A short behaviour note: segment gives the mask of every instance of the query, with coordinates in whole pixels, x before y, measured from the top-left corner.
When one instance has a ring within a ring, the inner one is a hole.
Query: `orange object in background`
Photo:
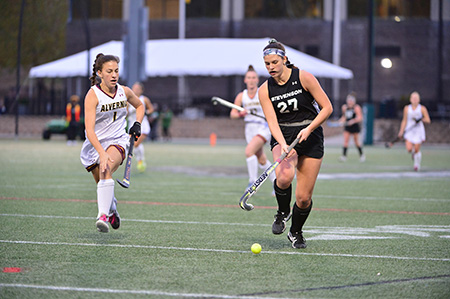
[[[210,134],[210,144],[213,148],[216,144],[217,140],[217,136],[214,132]]]

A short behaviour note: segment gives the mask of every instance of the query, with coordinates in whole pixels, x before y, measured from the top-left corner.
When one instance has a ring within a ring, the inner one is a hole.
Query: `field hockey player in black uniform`
[[[333,110],[331,102],[317,80],[311,73],[297,68],[291,64],[285,54],[285,49],[282,44],[272,39],[263,51],[265,65],[271,77],[260,86],[259,93],[259,98],[272,135],[271,144],[272,152],[275,160],[283,152],[287,152],[289,146],[298,136],[300,141],[276,169],[276,179],[274,183],[274,188],[278,205],[278,210],[271,229],[274,234],[282,234],[286,228],[286,222],[292,217],[292,222],[288,236],[293,248],[306,248],[306,243],[302,233],[302,228],[310,213],[312,206],[312,195],[314,187],[321,165],[324,152],[322,123],[324,123],[331,114]],[[295,193],[295,201],[291,214],[292,181],[296,175],[297,183]]]
[[[344,133],[343,131],[344,140],[342,156],[340,157],[340,161],[345,162],[347,159],[347,153],[349,141],[351,136],[352,136],[356,147],[358,150],[360,157],[360,162],[365,162],[365,157],[360,140],[360,125],[363,119],[363,115],[361,106],[356,103],[356,98],[354,94],[349,94],[346,99],[346,104],[342,105],[342,115],[339,122],[344,124]]]

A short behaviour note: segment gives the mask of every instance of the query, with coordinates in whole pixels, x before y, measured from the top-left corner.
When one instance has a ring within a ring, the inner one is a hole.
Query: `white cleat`
[[[96,226],[98,231],[101,232],[105,233],[109,232],[109,228],[107,216],[103,214],[103,216],[102,214],[98,220],[97,219]]]

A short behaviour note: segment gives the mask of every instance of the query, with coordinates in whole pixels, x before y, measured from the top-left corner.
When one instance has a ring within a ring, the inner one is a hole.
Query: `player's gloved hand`
[[[134,136],[135,138],[135,140],[136,142],[141,134],[141,125],[140,123],[136,121],[133,125],[129,130],[129,134]]]
[[[422,119],[423,118],[418,118],[420,119],[414,119],[416,123],[416,124],[420,122]]]

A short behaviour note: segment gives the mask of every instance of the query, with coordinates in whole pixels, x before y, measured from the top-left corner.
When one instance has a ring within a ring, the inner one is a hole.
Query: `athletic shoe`
[[[339,161],[344,162],[348,159],[347,158],[346,156],[341,156],[339,159]]]
[[[105,233],[109,232],[108,219],[108,217],[104,214],[103,213],[97,221],[96,224],[97,229],[99,232],[103,232]]]
[[[273,234],[281,234],[285,231],[286,227],[286,223],[291,217],[291,213],[288,214],[277,211],[277,213],[274,217],[275,219],[272,225],[272,230]]]
[[[366,158],[364,154],[360,156],[360,162],[365,162],[366,160]]]
[[[111,216],[109,217],[109,221],[113,229],[118,229],[120,226],[120,220],[121,222],[120,216],[117,210],[113,211]]]
[[[298,232],[294,233],[294,234],[289,231],[287,236],[288,240],[292,243],[292,247],[295,249],[302,249],[307,247],[307,245],[305,240],[303,237],[302,232]]]

